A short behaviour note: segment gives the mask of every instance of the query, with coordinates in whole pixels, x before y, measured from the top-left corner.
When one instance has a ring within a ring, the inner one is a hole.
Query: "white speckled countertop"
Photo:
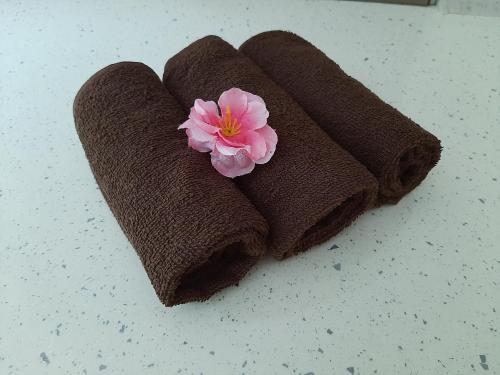
[[[150,1],[79,2],[3,0],[0,5],[0,313],[0,375],[13,374],[318,374],[500,374],[500,18],[443,14],[439,7],[428,8],[332,1]],[[370,88],[435,134],[444,142],[443,159],[421,186],[396,206],[379,208],[360,218],[354,225],[325,244],[285,262],[266,260],[255,268],[238,287],[229,288],[208,301],[168,309],[160,304],[134,251],[125,238],[97,188],[74,129],[72,114],[73,97],[82,83],[100,67],[122,60],[144,61],[160,73],[167,58],[198,37],[216,33],[236,45],[257,32],[279,28],[291,29],[312,41]]]

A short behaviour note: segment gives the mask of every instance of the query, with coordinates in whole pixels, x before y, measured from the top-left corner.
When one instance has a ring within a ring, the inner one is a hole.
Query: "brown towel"
[[[281,31],[271,31],[259,34],[248,40],[240,47],[240,51],[249,57],[263,69],[265,73],[293,97],[320,126],[337,142],[368,168],[379,181],[379,203],[395,203],[419,184],[440,158],[441,147],[438,139],[382,100],[356,80],[344,73],[339,66],[313,45],[293,33]]]
[[[276,85],[249,59],[217,36],[208,36],[193,43],[166,62],[163,80],[170,92],[177,97],[185,110],[189,109],[197,98],[216,101],[222,92],[235,86],[262,97],[270,113],[269,125],[276,130],[278,137],[276,153],[267,164],[257,166],[250,174],[237,178],[238,184],[267,220],[270,227],[270,251],[276,258],[280,259],[304,250],[327,239],[337,233],[350,223],[371,204],[376,195],[377,185],[373,176],[349,154],[331,140],[284,91]]]
[[[185,116],[179,105],[162,84],[158,76],[148,67],[140,63],[124,62],[106,67],[90,78],[79,91],[74,102],[74,114],[77,131],[97,182],[107,202],[125,233],[135,248],[161,301],[168,306],[196,300],[204,300],[222,288],[237,283],[265,251],[266,222],[255,208],[233,183],[216,172],[204,155],[187,148],[185,137],[176,129]]]

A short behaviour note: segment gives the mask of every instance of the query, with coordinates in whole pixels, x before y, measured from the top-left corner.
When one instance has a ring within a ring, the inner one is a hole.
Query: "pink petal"
[[[190,127],[191,125],[192,127],[191,120],[192,119],[189,119],[187,120],[178,127],[178,129],[186,129]]]
[[[259,96],[251,93],[249,92],[244,91],[244,92],[247,97],[248,103],[253,102],[258,102],[264,104],[265,104],[264,100]]]
[[[192,116],[189,116],[191,117],[178,127],[178,129],[198,128],[205,132],[209,134],[216,134],[219,130],[219,128],[205,123],[205,122],[196,118],[192,118]]]
[[[212,151],[215,145],[216,136],[207,133],[198,127],[196,126],[191,126],[186,129],[186,133],[188,137],[188,145],[194,149],[201,152],[207,152]]]
[[[256,132],[260,134],[265,140],[266,146],[266,154],[260,159],[254,161],[258,164],[263,164],[268,162],[274,154],[276,147],[278,139],[277,135],[274,129],[267,125],[262,128],[256,130]]]
[[[266,139],[259,132],[255,131],[250,131],[245,133],[246,139],[245,144],[249,146],[249,157],[254,161],[258,160],[262,158],[266,155],[267,148],[266,143]]]
[[[217,125],[220,117],[218,111],[217,104],[213,101],[204,101],[201,99],[196,99],[193,106],[191,110],[190,117],[195,115],[199,119],[208,124]]]
[[[219,133],[219,137],[223,140],[225,144],[235,147],[241,148],[245,148],[247,144],[245,143],[247,142],[246,131],[241,133],[230,137],[226,137]]]
[[[247,108],[247,96],[244,91],[238,88],[232,88],[223,92],[220,97],[218,101],[219,107],[223,116],[226,112],[226,108],[229,106],[233,118],[240,119],[242,115],[246,112]]]
[[[267,133],[262,133],[258,131],[264,128],[253,131],[245,131],[235,136],[226,137],[219,135],[219,139],[223,141],[224,144],[228,146],[246,150],[250,158],[255,161],[261,159],[266,155],[267,149],[266,138],[262,135]]]
[[[241,151],[235,155],[223,155],[214,150],[211,154],[211,162],[213,166],[218,172],[227,177],[232,178],[250,173],[255,167],[255,163],[245,155],[244,151]]]
[[[229,156],[231,155],[235,155],[240,151],[243,149],[239,147],[233,147],[225,143],[223,139],[219,138],[216,142],[215,144],[215,148],[220,154]]]
[[[246,130],[255,130],[263,127],[267,124],[267,120],[269,116],[269,112],[268,112],[264,103],[260,101],[250,101],[247,106],[247,111],[243,115],[240,120],[242,124]]]
[[[190,114],[191,123],[192,123],[190,127],[197,127],[210,134],[214,134],[219,132],[219,127],[207,123],[201,119],[196,115],[197,114],[193,115]]]

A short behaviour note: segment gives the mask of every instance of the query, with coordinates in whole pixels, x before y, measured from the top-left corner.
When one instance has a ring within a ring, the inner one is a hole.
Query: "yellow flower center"
[[[231,137],[236,135],[240,133],[241,124],[238,123],[237,120],[232,118],[230,107],[228,104],[226,107],[226,112],[219,124],[219,126],[221,130],[222,135],[226,137]]]

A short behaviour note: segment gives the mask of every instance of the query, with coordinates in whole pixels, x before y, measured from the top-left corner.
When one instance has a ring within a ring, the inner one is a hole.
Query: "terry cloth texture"
[[[161,301],[168,306],[207,298],[224,287],[237,283],[266,250],[267,223],[256,209],[231,181],[216,172],[205,155],[188,149],[185,136],[176,129],[186,116],[177,102],[167,91],[156,74],[148,67],[140,63],[124,62],[106,67],[90,78],[79,91],[74,101],[74,115],[77,131],[97,182],[107,202],[126,235],[134,246]]]
[[[197,98],[217,101],[222,92],[235,86],[262,97],[270,114],[268,122],[277,132],[278,142],[276,151],[270,162],[258,166],[249,174],[236,179],[238,185],[263,215],[269,225],[269,248],[274,257],[281,259],[307,249],[326,240],[351,223],[376,198],[377,184],[375,178],[347,152],[335,143],[317,126],[294,100],[268,78],[253,62],[217,36],[207,36],[193,43],[166,62],[163,80],[169,91],[178,99],[185,110],[189,109]]]
[[[311,44],[293,33],[281,31],[272,31],[259,34],[247,40],[239,50],[259,65],[270,78],[291,95],[322,128],[334,140],[368,168],[379,181],[379,203],[395,203],[419,184],[439,160],[441,151],[440,141],[434,136],[378,97],[358,81],[348,75],[333,61]]]

